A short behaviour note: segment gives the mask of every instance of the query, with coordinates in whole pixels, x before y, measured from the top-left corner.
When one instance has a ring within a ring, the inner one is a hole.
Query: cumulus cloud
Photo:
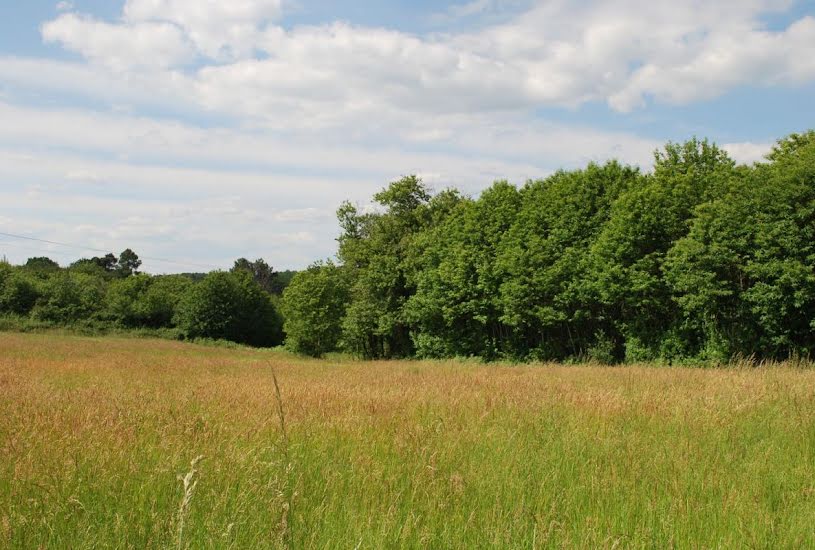
[[[552,2],[542,3],[511,22],[469,35],[454,37],[453,41],[461,47],[477,54],[504,60],[518,68],[524,76],[521,84],[531,102],[547,104],[577,104],[588,101],[607,101],[612,108],[626,111],[643,105],[647,97],[669,103],[684,103],[717,96],[737,85],[755,82],[799,83],[815,78],[815,67],[790,53],[815,47],[815,32],[806,16],[785,29],[773,31],[767,29],[762,17],[789,7],[790,2],[769,0],[724,0],[717,2],[685,0],[670,3],[635,0],[610,0],[601,2]]]
[[[112,24],[71,13],[66,13],[42,26],[42,36],[46,42],[56,42],[62,44],[65,48],[78,53],[92,61],[101,63],[117,70],[152,67],[168,67],[185,63],[192,59],[193,51],[180,30],[172,24],[157,22],[148,22],[126,25]]]
[[[317,127],[342,124],[390,109],[419,114],[536,108],[542,106],[576,106],[589,101],[605,101],[615,110],[628,111],[642,106],[649,98],[668,103],[685,103],[714,97],[744,83],[797,84],[815,79],[815,57],[794,54],[815,48],[815,17],[802,17],[784,29],[769,30],[762,17],[789,8],[786,0],[723,0],[719,2],[680,0],[669,4],[639,0],[610,0],[575,3],[561,0],[536,4],[508,21],[471,32],[422,36],[394,30],[337,23],[289,28],[280,26],[281,0],[127,0],[120,22],[108,23],[68,13],[43,26],[43,37],[96,61],[119,67],[144,65],[145,61],[168,68],[188,62],[192,49],[210,62],[186,74],[196,89],[196,99],[203,108],[290,125],[295,118]],[[453,7],[463,13],[477,13],[491,7],[495,2],[479,0]]]
[[[202,54],[212,59],[225,60],[250,56],[254,51],[254,46],[262,29],[279,16],[281,11],[281,0],[127,0],[123,10],[125,23],[124,27],[152,22],[168,22],[178,26]]]
[[[754,82],[763,85],[792,85],[804,83],[815,78],[815,57],[799,54],[815,49],[815,17],[804,17],[779,33],[755,29],[742,29],[738,32],[722,32],[706,37],[698,47],[698,52],[670,62],[663,61],[662,57],[655,57],[632,73],[625,84],[609,98],[610,106],[626,112],[642,105],[648,95],[669,103],[682,104],[716,97],[737,86]]]
[[[174,71],[147,70],[123,72],[112,70],[107,66],[92,65],[80,62],[69,62],[46,59],[9,56],[0,56],[0,84],[8,92],[7,97],[15,96],[28,97],[40,95],[52,95],[63,99],[74,97],[90,100],[97,105],[115,105],[122,109],[134,105],[141,107],[161,107],[167,110],[171,109],[180,115],[191,111],[200,112],[200,107],[191,104],[190,99],[194,92],[192,82],[189,77]]]
[[[168,67],[182,65],[197,55],[217,62],[232,61],[252,56],[264,30],[279,16],[281,9],[280,0],[232,0],[225,2],[218,0],[126,0],[120,22],[107,22],[73,13],[73,3],[61,2],[57,7],[58,11],[70,11],[43,25],[42,34],[45,41],[60,43],[67,49],[81,54],[90,60],[118,68],[154,66]]]

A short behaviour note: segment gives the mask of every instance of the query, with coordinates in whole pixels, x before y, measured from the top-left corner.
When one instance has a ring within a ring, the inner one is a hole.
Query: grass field
[[[782,367],[716,369],[480,365],[458,362],[358,362],[304,360],[279,352],[197,346],[169,341],[0,333],[0,547],[247,548],[454,548],[497,547],[815,548],[815,371]],[[272,371],[278,378],[281,400],[277,400]]]

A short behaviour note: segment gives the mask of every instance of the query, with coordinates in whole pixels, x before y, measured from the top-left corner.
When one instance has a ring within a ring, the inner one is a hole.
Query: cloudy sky
[[[144,261],[150,272],[190,271],[229,266],[237,256],[262,257],[277,268],[298,268],[334,254],[337,229],[333,212],[344,198],[366,205],[372,193],[400,175],[416,173],[437,190],[452,185],[474,195],[500,177],[516,183],[595,160],[614,158],[649,169],[652,150],[666,141],[706,136],[725,146],[739,162],[759,160],[774,139],[815,125],[815,3],[811,0],[582,0],[562,1],[484,0],[446,2],[439,0],[0,0],[0,232],[116,251],[129,246],[142,255],[180,262]],[[48,255],[64,264],[90,252],[0,235],[0,254],[17,263],[35,255]]]

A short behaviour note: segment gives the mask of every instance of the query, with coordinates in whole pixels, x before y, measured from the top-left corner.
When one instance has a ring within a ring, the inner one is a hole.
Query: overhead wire
[[[109,253],[112,251],[93,247],[78,245],[23,235],[4,232],[0,232],[0,236],[11,238],[43,243],[75,249],[103,253]],[[139,255],[140,260],[145,260],[182,266],[201,268],[210,270],[215,269],[221,269],[221,267],[210,264],[206,264],[173,260],[170,259]]]

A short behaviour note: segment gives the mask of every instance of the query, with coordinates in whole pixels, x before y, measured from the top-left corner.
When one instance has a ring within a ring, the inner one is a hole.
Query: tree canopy
[[[654,360],[726,360],[737,354],[774,358],[812,354],[815,345],[815,131],[781,138],[763,163],[739,167],[724,150],[704,139],[670,144],[655,152],[654,169],[648,173],[613,161],[556,173],[518,188],[500,180],[476,198],[467,198],[450,189],[435,194],[414,175],[395,181],[373,197],[376,209],[362,211],[348,202],[339,207],[339,266],[349,290],[345,307],[331,310],[337,348],[370,358],[411,356],[565,360],[588,358],[606,362]],[[287,325],[292,326],[316,316],[319,301],[289,295]],[[291,284],[304,284],[316,275],[302,273]]]
[[[117,257],[111,253],[90,259],[80,259],[64,269],[47,257],[30,258],[24,265],[17,267],[0,261],[0,317],[9,317],[13,322],[22,323],[27,320],[43,325],[80,326],[85,330],[152,329],[180,338],[224,339],[255,346],[274,346],[283,342],[282,321],[276,305],[278,298],[265,290],[256,279],[255,273],[240,268],[229,272],[213,272],[200,277],[183,275],[147,275],[139,272],[141,261],[135,252],[128,248]],[[261,259],[253,264],[265,272],[266,280],[275,278],[276,274]]]

